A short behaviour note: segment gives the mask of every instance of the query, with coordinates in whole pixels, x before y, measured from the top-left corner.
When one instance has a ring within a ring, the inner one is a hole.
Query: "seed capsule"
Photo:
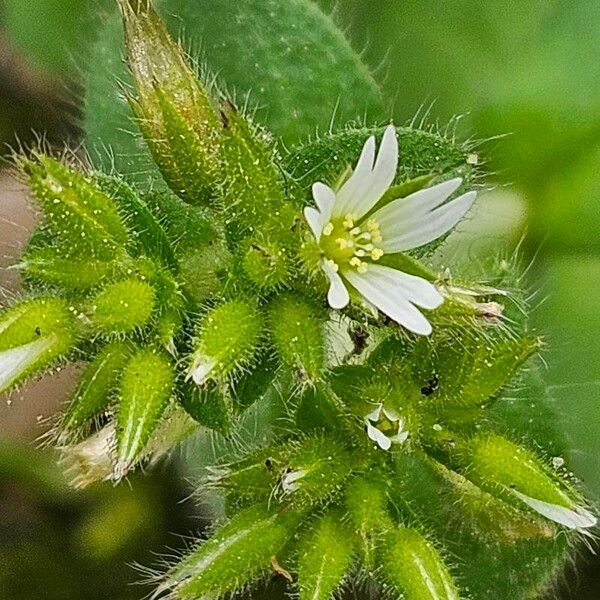
[[[147,0],[119,0],[124,24],[128,65],[135,81],[138,97],[130,102],[151,152],[167,183],[175,193],[190,203],[206,203],[210,201],[211,191],[219,165],[221,124],[208,96],[196,74],[187,63],[183,50],[168,34],[159,18]]]

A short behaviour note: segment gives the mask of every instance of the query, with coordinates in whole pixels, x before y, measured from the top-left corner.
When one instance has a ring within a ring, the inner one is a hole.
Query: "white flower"
[[[461,185],[462,179],[456,178],[416,192],[404,198],[397,199],[377,209],[376,205],[395,180],[398,162],[398,144],[394,127],[390,125],[385,131],[377,157],[375,160],[375,139],[372,135],[366,142],[353,173],[337,191],[320,182],[314,184],[312,190],[314,199],[318,208],[308,207],[303,212],[323,255],[321,266],[330,282],[328,301],[333,309],[343,309],[350,301],[349,287],[357,291],[363,299],[412,332],[423,335],[431,334],[431,324],[418,308],[433,310],[441,305],[443,297],[434,285],[426,280],[377,263],[384,255],[404,252],[427,244],[451,230],[467,212],[475,200],[476,192],[469,192],[449,202],[445,202]]]
[[[373,411],[366,416],[364,420],[368,437],[376,443],[382,449],[386,451],[390,449],[392,444],[402,443],[405,442],[409,435],[408,431],[403,430],[404,420],[394,412],[384,407],[383,404],[379,404]]]

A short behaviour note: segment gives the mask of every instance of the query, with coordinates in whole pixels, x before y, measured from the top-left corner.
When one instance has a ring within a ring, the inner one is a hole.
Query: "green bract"
[[[527,598],[540,592],[560,569],[577,534],[586,533],[597,521],[576,488],[549,453],[557,453],[549,424],[526,410],[544,405],[543,391],[521,403],[509,399],[527,371],[531,379],[541,344],[521,314],[504,318],[508,295],[502,289],[454,279],[436,263],[434,251],[473,203],[476,177],[472,149],[434,131],[350,124],[288,149],[211,80],[200,78],[147,0],[119,0],[125,27],[127,62],[136,88],[125,91],[132,116],[150,153],[142,159],[163,181],[141,181],[127,163],[123,177],[37,155],[18,163],[45,217],[20,264],[29,287],[27,300],[15,302],[0,315],[0,392],[67,359],[86,362],[78,385],[56,428],[56,438],[81,486],[101,478],[119,480],[140,463],[154,460],[185,438],[204,429],[248,442],[210,468],[202,484],[224,495],[229,516],[164,575],[155,597],[185,600],[225,597],[272,573],[286,578],[301,600],[332,599],[347,582],[361,582],[389,597],[409,600]],[[215,3],[245,31],[279,32],[267,24],[274,10],[324,34],[323,42],[350,71],[343,88],[378,106],[378,90],[329,21],[303,0],[280,4],[262,0],[253,3]],[[292,120],[309,114],[310,89],[301,94],[298,75],[290,73]],[[307,126],[286,124],[279,109],[272,117],[275,133],[301,139]],[[93,97],[86,117],[93,137],[106,115],[98,99]],[[275,107],[286,76],[275,59],[281,84],[265,81]],[[280,25],[292,48],[300,49],[291,19]],[[255,434],[245,426],[248,413],[266,420]],[[200,1],[209,22],[217,8]],[[130,147],[116,147],[119,166]],[[238,57],[240,48],[224,45],[224,52]],[[105,141],[120,144],[114,129]]]

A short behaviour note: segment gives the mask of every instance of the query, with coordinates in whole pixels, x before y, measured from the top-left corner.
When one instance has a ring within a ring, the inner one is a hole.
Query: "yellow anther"
[[[339,266],[335,261],[328,259],[328,262],[334,271],[334,272],[338,272],[339,270]]]
[[[379,243],[381,242],[383,238],[382,237],[379,233],[372,235],[372,241],[375,243]]]
[[[346,241],[348,241],[344,238],[337,238],[335,241],[339,246],[342,250],[346,248]]]
[[[371,256],[372,260],[377,261],[384,255],[384,251],[382,249],[378,248],[374,248],[371,252]]]
[[[367,229],[372,233],[379,232],[379,225],[376,221],[372,220],[369,220],[366,225]]]
[[[349,262],[350,266],[357,268],[359,271],[363,264],[363,262],[360,258],[356,257],[351,258]]]
[[[327,236],[331,235],[332,231],[333,233],[334,225],[330,222],[328,223],[327,223],[323,229],[322,234],[322,235]]]
[[[366,273],[368,268],[368,264],[364,262],[357,268],[358,273],[362,274]]]
[[[357,215],[351,213],[346,215],[343,222],[343,226],[348,229],[354,228],[354,224],[357,217]]]

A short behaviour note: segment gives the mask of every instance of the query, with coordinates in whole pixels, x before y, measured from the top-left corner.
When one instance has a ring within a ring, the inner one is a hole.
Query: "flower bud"
[[[333,512],[317,520],[308,532],[299,542],[298,567],[298,574],[299,600],[329,600],[336,591],[342,584],[351,562],[355,547],[351,528],[343,522],[343,515]]]
[[[152,9],[149,0],[118,0],[123,16],[128,64],[137,88],[137,97],[131,104],[149,148],[167,183],[175,193],[190,203],[206,203],[210,198],[210,191],[215,181],[220,159],[220,145],[219,140],[221,124],[208,96],[196,74],[187,63],[183,50],[168,34],[156,12]]]
[[[145,348],[138,351],[127,363],[121,377],[118,395],[118,407],[116,415],[117,430],[116,434],[117,446],[117,464],[114,476],[118,479],[127,473],[131,466],[136,462],[159,423],[172,395],[175,377],[173,365],[166,355],[155,351],[150,348]]]
[[[466,474],[473,482],[489,492],[523,508],[526,506],[546,518],[570,529],[581,531],[594,526],[598,520],[580,504],[579,498],[529,451],[497,435],[488,434],[478,436],[469,442],[467,454],[461,458],[466,467]]]
[[[382,541],[381,558],[383,574],[387,582],[393,586],[394,590],[406,600],[459,600],[459,594],[446,565],[435,547],[416,529],[406,528],[401,528],[389,533]]]
[[[110,402],[123,369],[132,352],[130,344],[123,342],[115,342],[105,346],[84,371],[68,407],[61,418],[60,429],[60,438],[67,438],[79,429],[88,424],[90,420],[106,408]]]
[[[78,259],[85,256],[104,261],[109,261],[121,256],[127,243],[128,233],[115,204],[111,198],[101,191],[81,174],[46,156],[39,156],[39,163],[23,162],[23,169],[29,174],[29,185],[39,202],[52,232],[59,240],[65,256],[72,256]]]
[[[199,326],[199,332],[196,342],[196,350],[192,358],[190,374],[196,384],[201,385],[210,380],[219,380],[228,376],[249,363],[255,354],[260,342],[263,331],[263,317],[253,302],[241,298],[228,301],[207,313],[202,319]]]
[[[6,391],[30,376],[49,366],[68,352],[76,340],[75,317],[66,303],[62,299],[40,298],[24,302],[9,309],[0,316],[0,393]]]
[[[144,281],[133,279],[127,279],[106,286],[96,297],[93,301],[93,308],[92,321],[99,331],[105,334],[126,334],[142,328],[147,324],[155,308],[155,291],[153,287]]]
[[[321,376],[325,367],[326,355],[325,326],[326,314],[321,314],[319,309],[298,295],[282,294],[270,306],[269,319],[272,343],[282,363],[299,371],[300,375],[313,385]]]
[[[251,580],[268,571],[272,559],[293,536],[302,514],[290,510],[272,511],[264,504],[245,509],[215,531],[211,538],[202,543],[168,573],[164,582],[159,586],[156,597],[167,591],[181,600],[193,600],[214,593],[218,596],[240,589]]]

